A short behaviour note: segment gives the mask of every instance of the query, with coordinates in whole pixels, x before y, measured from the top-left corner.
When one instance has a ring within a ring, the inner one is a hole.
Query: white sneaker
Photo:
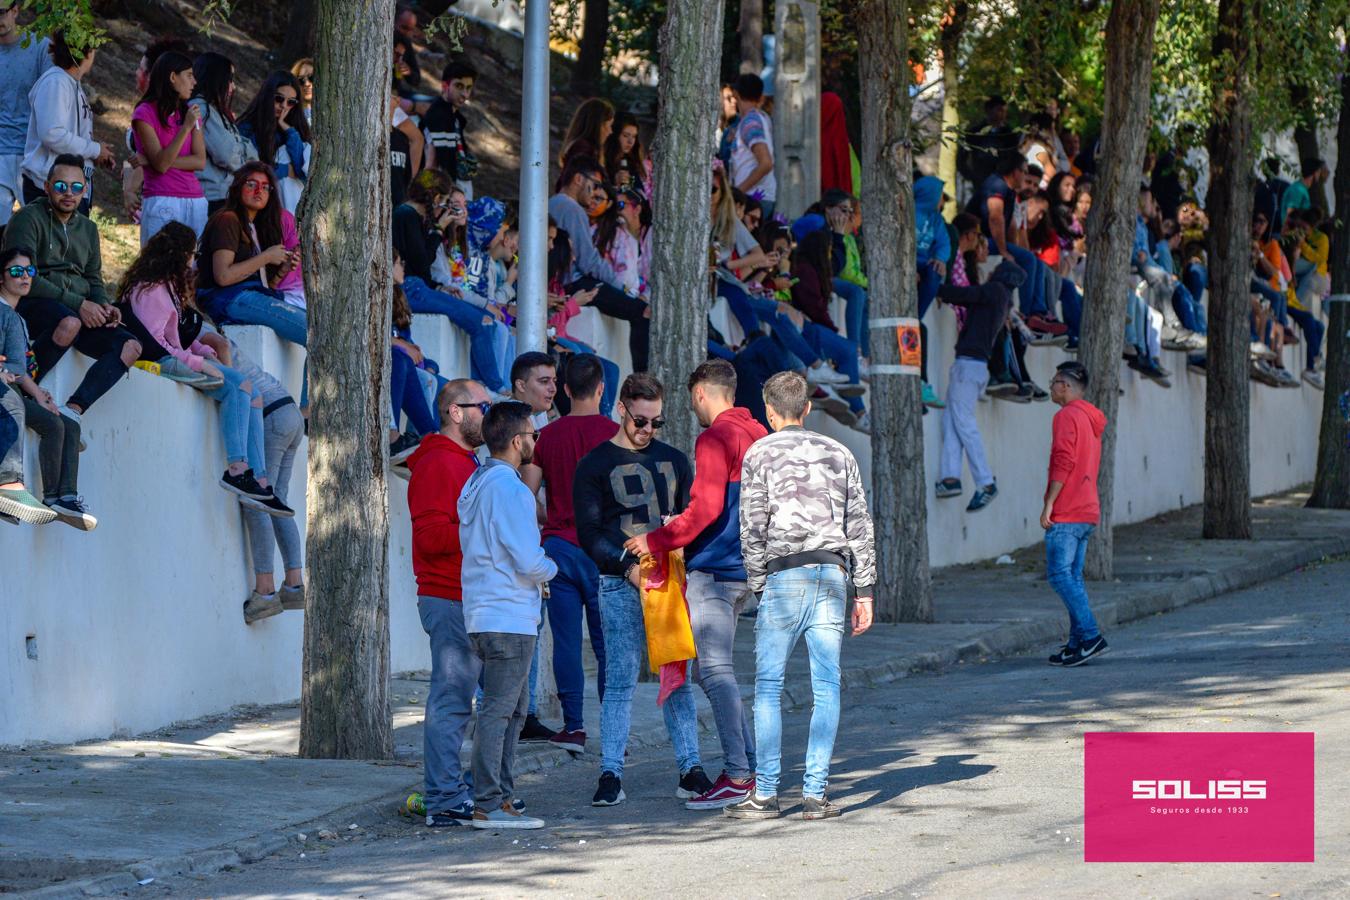
[[[1263,343],[1259,342],[1252,342],[1249,347],[1251,355],[1255,358],[1259,359],[1272,360],[1276,358],[1275,351]]]
[[[867,359],[863,357],[859,357],[858,367],[860,378],[866,378],[870,377],[870,364]]]
[[[806,375],[808,383],[819,386],[830,385],[839,385],[849,383],[849,377],[837,371],[827,364],[823,363],[813,368],[808,368]]]
[[[530,830],[543,828],[546,824],[543,820],[526,816],[512,808],[509,803],[504,803],[501,808],[487,812],[475,807],[471,824],[473,828],[483,830]]]
[[[870,436],[872,432],[872,427],[870,415],[870,411],[865,411],[852,427],[856,430],[862,433]]]
[[[1317,371],[1310,369],[1306,369],[1302,374],[1303,380],[1310,385],[1319,390],[1325,390],[1325,382],[1323,374]]]

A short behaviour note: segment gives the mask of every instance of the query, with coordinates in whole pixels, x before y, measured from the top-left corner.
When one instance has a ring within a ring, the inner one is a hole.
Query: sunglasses
[[[10,277],[18,278],[26,275],[34,278],[37,274],[37,268],[31,264],[27,266],[13,265],[8,267],[5,271]]]
[[[530,432],[522,432],[517,434],[517,436],[529,436],[533,440],[537,441],[539,437],[539,431],[532,431]]]
[[[297,81],[302,85],[308,85],[312,84],[314,80],[314,76],[298,76]]]
[[[54,181],[51,188],[57,193],[62,194],[74,194],[78,195],[84,192],[86,185],[82,182],[76,182]]]
[[[486,415],[489,411],[492,404],[488,401],[474,403],[455,403],[453,406],[465,409],[478,409],[482,415]]]
[[[256,193],[270,193],[273,189],[272,185],[266,181],[258,181],[250,178],[243,183],[243,187],[247,190]]]
[[[297,98],[289,98],[280,94],[276,94],[273,99],[275,104],[283,104],[289,108],[291,107],[295,107],[299,102]]]
[[[649,425],[655,430],[659,430],[665,427],[666,421],[664,417],[649,418],[640,416],[630,416],[633,423],[638,430],[645,430]]]

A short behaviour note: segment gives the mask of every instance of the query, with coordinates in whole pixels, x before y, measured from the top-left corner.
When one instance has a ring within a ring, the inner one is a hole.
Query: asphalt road
[[[888,686],[846,694],[829,793],[846,811],[836,821],[806,822],[797,816],[807,711],[786,716],[784,798],[792,815],[772,822],[743,822],[687,811],[672,798],[675,776],[668,753],[635,754],[623,779],[629,802],[609,810],[588,806],[598,772],[595,758],[527,778],[520,793],[549,825],[542,831],[493,834],[462,829],[431,831],[391,816],[387,825],[333,841],[314,840],[240,870],[208,877],[161,880],[137,893],[219,897],[499,897],[551,892],[580,897],[853,897],[878,894],[900,897],[1350,897],[1350,806],[1334,793],[1350,763],[1350,560],[1301,571],[1271,583],[1108,633],[1112,650],[1098,661],[1074,670],[1050,669],[1041,654],[909,678]],[[1085,864],[1082,860],[1082,735],[1085,730],[1314,731],[1317,736],[1317,862],[1312,864]],[[715,739],[704,738],[711,775],[717,771]]]

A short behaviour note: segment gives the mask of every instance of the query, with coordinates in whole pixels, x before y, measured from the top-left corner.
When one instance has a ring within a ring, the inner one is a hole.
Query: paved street
[[[1102,660],[1076,670],[1051,670],[1039,654],[902,679],[889,685],[847,692],[830,793],[846,810],[841,820],[808,823],[793,815],[774,822],[746,823],[687,811],[672,799],[674,768],[662,748],[636,751],[624,779],[629,802],[605,811],[588,806],[597,773],[594,758],[526,777],[521,793],[550,826],[543,831],[493,834],[460,829],[433,832],[391,815],[379,825],[323,842],[314,836],[258,863],[214,876],[161,878],[133,895],[355,897],[519,896],[545,890],[576,896],[677,896],[950,897],[955,896],[1350,897],[1350,809],[1333,791],[1350,765],[1350,560],[1299,571],[1274,582],[1108,632],[1113,648]],[[1096,865],[1082,864],[1082,738],[1084,730],[1309,730],[1317,733],[1317,863],[1310,865]],[[784,800],[798,797],[807,711],[787,716]],[[716,739],[704,736],[704,753],[715,754]]]

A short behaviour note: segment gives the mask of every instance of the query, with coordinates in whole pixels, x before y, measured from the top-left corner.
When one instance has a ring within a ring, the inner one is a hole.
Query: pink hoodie
[[[195,372],[201,372],[204,359],[216,359],[216,354],[212,349],[199,341],[194,341],[188,350],[182,347],[178,328],[179,314],[169,289],[165,284],[139,285],[132,293],[130,303],[133,312],[153,338],[174,357],[187,365]]]

